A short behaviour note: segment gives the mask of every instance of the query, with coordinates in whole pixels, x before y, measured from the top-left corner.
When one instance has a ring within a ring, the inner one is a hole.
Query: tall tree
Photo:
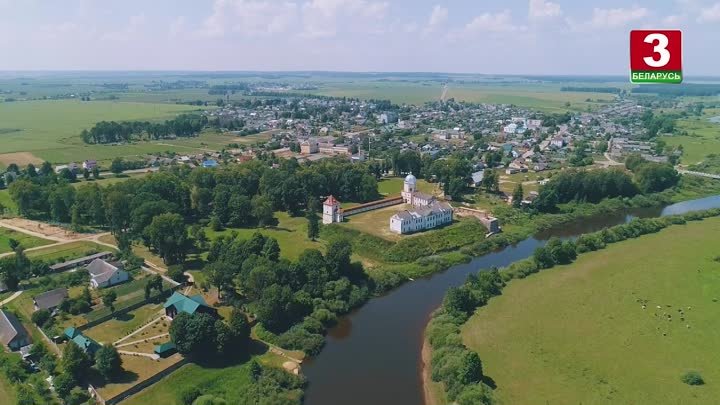
[[[112,377],[118,374],[122,369],[122,360],[116,348],[109,344],[105,344],[95,353],[95,365],[99,373],[108,381],[110,381]]]
[[[319,218],[317,214],[314,210],[308,209],[306,216],[308,222],[307,237],[314,242],[319,235]]]
[[[150,224],[145,229],[145,234],[149,246],[156,250],[166,264],[174,264],[183,262],[188,250],[188,239],[186,227],[182,218],[179,214],[168,213],[155,216]]]
[[[512,205],[516,208],[520,208],[522,204],[522,201],[524,197],[523,186],[522,188],[522,183],[518,183],[513,193]]]

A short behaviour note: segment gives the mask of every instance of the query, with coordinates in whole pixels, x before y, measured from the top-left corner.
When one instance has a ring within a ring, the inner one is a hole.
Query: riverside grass
[[[679,379],[685,368],[708,369],[711,356],[697,364],[698,357],[688,353],[702,354],[696,350],[686,350],[687,344],[704,344],[705,354],[718,353],[717,347],[711,350],[707,345],[716,341],[718,327],[704,328],[700,336],[686,341],[680,333],[688,329],[679,324],[673,331],[679,335],[670,347],[667,343],[668,325],[646,320],[642,330],[634,329],[634,316],[626,316],[627,311],[643,311],[642,306],[649,302],[674,301],[674,312],[684,303],[705,299],[706,315],[696,319],[699,328],[708,317],[713,294],[720,296],[718,285],[720,266],[713,258],[717,256],[708,234],[720,234],[720,208],[681,215],[637,220],[585,236],[603,237],[607,247],[599,246],[599,251],[581,254],[575,262],[524,280],[510,281],[541,270],[527,259],[500,270],[501,279],[509,280],[500,297],[492,298],[499,292],[475,291],[470,294],[482,298],[474,304],[480,309],[471,319],[472,310],[465,312],[451,311],[446,301],[434,315],[425,333],[433,349],[432,369],[434,378],[447,355],[459,357],[476,350],[485,363],[485,373],[499,386],[494,394],[501,403],[545,404],[546,400],[557,404],[596,403],[665,403],[663,395],[675,395],[672,403],[709,403],[707,394],[689,390]],[[629,349],[622,345],[620,331],[630,331],[637,354],[617,352]],[[652,272],[670,265],[675,279],[657,281],[662,273]],[[683,237],[691,246],[673,259],[674,248]],[[593,361],[604,358],[603,350],[610,351],[602,369],[593,369]],[[488,390],[486,386],[473,383],[463,387],[459,391]],[[676,369],[668,370],[671,363],[660,352],[671,349]],[[633,375],[634,364],[646,360],[641,374]],[[591,280],[587,270],[596,275],[611,275],[607,279]],[[572,321],[590,329],[577,334]],[[652,386],[654,400],[636,394],[647,392]],[[694,274],[698,265],[707,269],[702,276]],[[646,384],[645,389],[634,386],[638,377]],[[470,281],[460,288],[476,289]],[[451,399],[458,397],[458,388],[454,386]],[[548,302],[556,303],[552,308],[541,306]],[[647,267],[642,258],[649,258],[652,263]],[[613,359],[627,363],[620,368]],[[633,276],[624,281],[625,271]],[[649,362],[644,356],[657,355]],[[609,264],[615,262],[616,266],[608,271]],[[628,241],[618,245],[610,245],[622,240]],[[682,289],[682,298],[674,293]],[[579,335],[596,339],[578,339]],[[627,258],[631,259],[628,265],[622,263]],[[672,227],[675,233],[663,230]],[[576,299],[563,302],[568,296]]]

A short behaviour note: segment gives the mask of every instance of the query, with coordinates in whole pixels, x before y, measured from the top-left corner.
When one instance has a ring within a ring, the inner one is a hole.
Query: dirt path
[[[430,345],[427,339],[424,339],[421,353],[422,365],[421,363],[422,371],[422,376],[424,399],[424,405],[440,405],[441,402],[438,399],[432,387],[433,382],[431,376],[430,364],[432,355]]]
[[[0,301],[0,307],[1,307],[11,302],[18,297],[24,292],[22,291],[17,291],[9,297],[2,301]]]

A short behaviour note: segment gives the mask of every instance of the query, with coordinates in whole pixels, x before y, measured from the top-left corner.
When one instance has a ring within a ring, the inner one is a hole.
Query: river
[[[590,218],[542,232],[517,244],[474,259],[470,263],[454,266],[441,273],[405,284],[383,296],[372,299],[360,309],[341,319],[338,325],[329,331],[326,345],[318,356],[303,363],[303,373],[308,377],[309,383],[305,398],[306,405],[420,405],[424,402],[421,374],[421,350],[424,330],[432,312],[439,307],[447,290],[464,282],[468,275],[481,269],[506,266],[513,262],[530,256],[537,247],[544,245],[550,237],[571,238],[628,221],[634,217],[655,217],[720,207],[720,195],[651,209],[635,209],[613,215]]]

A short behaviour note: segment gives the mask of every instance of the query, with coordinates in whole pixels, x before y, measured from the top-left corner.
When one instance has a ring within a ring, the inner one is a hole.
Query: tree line
[[[81,133],[81,137],[86,144],[104,144],[122,142],[128,142],[145,137],[149,139],[162,139],[175,136],[180,137],[188,137],[195,136],[208,124],[208,120],[206,116],[199,114],[181,114],[175,118],[161,123],[156,123],[145,121],[102,121],[95,124],[90,130],[84,129]]]

